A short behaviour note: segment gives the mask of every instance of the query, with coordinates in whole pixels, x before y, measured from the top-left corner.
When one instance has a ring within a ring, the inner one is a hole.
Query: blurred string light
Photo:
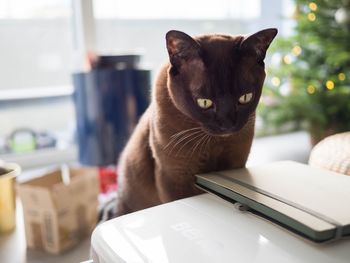
[[[326,82],[326,87],[329,91],[330,90],[334,89],[335,85],[333,81],[329,80]]]
[[[295,56],[299,56],[301,54],[302,50],[300,46],[297,45],[292,48],[292,52]]]
[[[292,63],[292,59],[290,55],[285,55],[283,58],[284,63],[287,64],[291,64]]]
[[[313,85],[309,85],[308,84],[307,91],[309,94],[314,94],[316,90],[316,89]]]
[[[346,75],[344,73],[340,73],[338,74],[338,78],[340,81],[344,81],[346,79]]]
[[[271,81],[272,85],[276,87],[280,85],[280,79],[277,77],[272,77]]]
[[[308,6],[309,6],[310,10],[315,11],[317,10],[317,4],[313,2],[310,2]]]
[[[316,20],[316,15],[315,14],[311,12],[310,14],[309,12],[308,16],[307,14],[308,20],[312,22]]]

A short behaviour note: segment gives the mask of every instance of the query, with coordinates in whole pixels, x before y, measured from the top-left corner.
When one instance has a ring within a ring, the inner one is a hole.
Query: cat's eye
[[[243,95],[239,98],[239,103],[241,104],[245,104],[249,103],[252,99],[253,97],[253,93],[249,92],[251,93],[247,93]]]
[[[197,99],[197,102],[198,106],[204,109],[206,109],[210,108],[213,104],[212,100],[208,99],[204,99],[200,98],[201,99]]]

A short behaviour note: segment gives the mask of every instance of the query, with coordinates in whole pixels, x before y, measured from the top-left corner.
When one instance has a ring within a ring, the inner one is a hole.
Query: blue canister
[[[77,124],[77,136],[79,152],[79,162],[85,165],[102,166],[116,164],[117,158],[134,128],[139,118],[148,106],[151,82],[150,79],[150,71],[133,68],[129,66],[121,69],[103,64],[103,66],[93,68],[91,71],[73,74],[73,79],[75,90],[74,96]]]

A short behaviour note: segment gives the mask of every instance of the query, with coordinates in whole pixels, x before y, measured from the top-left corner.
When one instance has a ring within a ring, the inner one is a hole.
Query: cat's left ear
[[[241,48],[250,51],[248,52],[253,52],[258,58],[262,60],[265,58],[266,52],[272,41],[275,37],[279,31],[275,28],[269,28],[247,36],[243,39],[241,46]]]
[[[169,56],[170,62],[174,67],[180,68],[183,63],[194,59],[199,58],[200,48],[199,44],[193,38],[181,31],[171,30],[166,35],[166,44]]]

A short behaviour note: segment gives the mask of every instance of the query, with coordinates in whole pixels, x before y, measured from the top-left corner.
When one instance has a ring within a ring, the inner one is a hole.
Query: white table
[[[177,201],[137,212],[108,221],[97,227],[92,235],[93,263],[125,262],[156,262],[163,263],[172,262],[176,263],[197,262],[204,263],[247,262],[251,263],[256,262],[286,262],[295,263],[299,262],[316,263],[350,263],[350,239],[322,244],[313,243],[286,230],[281,227],[254,215],[248,212],[239,211],[234,205],[208,193],[198,196]]]

